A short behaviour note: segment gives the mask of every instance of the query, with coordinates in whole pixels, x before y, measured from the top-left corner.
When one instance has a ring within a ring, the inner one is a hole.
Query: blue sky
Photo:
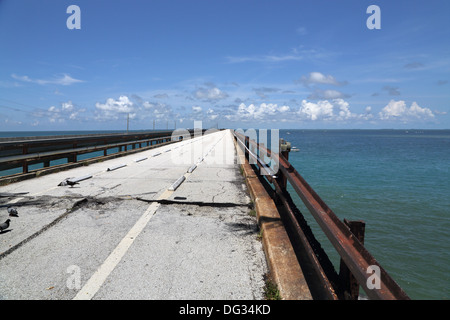
[[[448,22],[450,2],[445,0],[410,1],[352,0],[333,1],[191,0],[176,1],[100,0],[79,1],[49,0],[0,0],[0,131],[41,130],[126,130],[126,118],[130,117],[130,129],[152,129],[154,120],[157,128],[192,127],[194,121],[203,121],[203,127],[216,126],[234,128],[418,128],[433,129],[450,128],[450,26]],[[81,10],[81,29],[67,29],[66,21],[72,15],[65,12],[70,5],[78,5]],[[367,29],[366,22],[371,15],[365,12],[370,5],[377,5],[381,11],[381,29]]]

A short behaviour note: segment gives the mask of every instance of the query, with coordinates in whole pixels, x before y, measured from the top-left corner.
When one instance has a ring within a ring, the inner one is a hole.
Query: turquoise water
[[[280,136],[299,148],[300,152],[290,152],[290,162],[322,198],[340,219],[361,220],[366,221],[365,246],[409,296],[414,299],[449,299],[450,249],[450,130],[407,130],[280,130]],[[296,202],[307,220],[324,246],[336,267],[339,259],[321,230],[317,227],[314,220],[298,198]],[[295,192],[291,187],[288,189],[293,196]]]

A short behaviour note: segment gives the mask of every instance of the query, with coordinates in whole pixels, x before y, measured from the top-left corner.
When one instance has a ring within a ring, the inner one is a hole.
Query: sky
[[[99,130],[126,130],[128,122],[129,130],[192,128],[195,121],[202,121],[202,128],[333,129],[450,129],[450,0],[387,0],[294,1],[280,0],[201,0],[85,0],[0,0],[0,131]],[[78,6],[79,12],[67,9],[72,5]],[[380,10],[367,10],[373,4]]]

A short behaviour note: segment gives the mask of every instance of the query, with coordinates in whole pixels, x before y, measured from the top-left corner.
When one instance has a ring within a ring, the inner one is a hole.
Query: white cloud
[[[228,94],[222,91],[218,88],[212,84],[208,84],[206,88],[202,87],[193,92],[195,98],[200,100],[207,101],[215,101],[227,98]]]
[[[71,85],[71,84],[83,82],[82,80],[76,79],[66,74],[63,74],[65,75],[61,78],[53,80],[48,81],[47,79],[46,83],[49,83],[65,85]]]
[[[367,120],[372,118],[371,109],[370,107],[366,108],[365,114],[358,114],[351,112],[349,107],[349,103],[342,99],[334,99],[330,101],[326,100],[321,100],[316,103],[303,100],[299,109],[297,113],[301,118],[305,118],[309,120],[316,121],[320,120],[331,121],[363,120]]]
[[[432,111],[428,108],[422,108],[415,102],[414,101],[408,111],[409,116],[415,117],[418,118],[434,118],[434,115]]]
[[[419,106],[416,102],[413,102],[409,108],[406,105],[405,101],[401,100],[398,101],[392,100],[379,112],[379,116],[381,120],[391,120],[396,119],[405,121],[417,119],[429,119],[435,117],[432,111],[428,108],[423,108]]]
[[[85,81],[73,78],[69,75],[67,74],[63,74],[63,76],[53,79],[49,80],[41,79],[32,79],[29,77],[25,75],[26,76],[19,76],[15,74],[12,74],[11,77],[17,80],[25,82],[36,83],[42,85],[52,84],[61,85],[65,85],[65,86],[74,84],[75,83],[80,83]]]
[[[73,102],[69,101],[67,102],[62,103],[61,108],[64,111],[69,111],[69,112],[73,110],[74,108]]]
[[[84,112],[87,110],[83,108],[77,108],[71,101],[66,102],[62,102],[60,107],[51,106],[46,110],[39,110],[34,112],[33,114],[35,117],[44,118],[48,119],[51,123],[62,123],[68,120],[79,120],[79,114]]]
[[[305,116],[309,119],[314,121],[320,119],[331,119],[333,116],[333,106],[328,100],[320,101],[317,103],[309,102],[305,100],[302,100],[301,106],[298,112],[301,116]]]
[[[152,102],[144,101],[142,104],[143,110],[139,110],[142,112],[139,112],[141,118],[150,118],[158,120],[163,119],[168,120],[173,118],[173,112],[171,107],[164,103],[156,102]]]
[[[198,106],[192,106],[192,111],[196,113],[198,113],[202,112],[202,107]]]
[[[226,118],[237,120],[248,120],[271,121],[276,121],[278,116],[284,114],[290,110],[290,107],[285,105],[279,107],[277,104],[267,103],[262,103],[258,106],[253,104],[248,105],[241,103],[238,108],[237,112],[234,116],[230,116]]]
[[[315,48],[309,48],[303,45],[293,48],[289,52],[285,53],[271,54],[263,54],[243,56],[231,56],[225,57],[229,63],[244,63],[248,62],[265,63],[273,64],[274,63],[281,63],[294,61],[302,61],[306,60],[315,61],[324,59],[334,55],[335,54],[328,51],[326,52],[321,49]],[[299,27],[296,31],[298,34],[302,36],[308,33],[307,29],[303,27]]]
[[[135,109],[133,102],[126,96],[120,96],[118,100],[115,100],[109,97],[104,104],[97,102],[95,106],[97,110],[97,120],[109,120],[113,119],[118,120],[120,114],[130,114],[130,118],[134,118],[136,116]]]
[[[325,75],[319,72],[312,72],[307,76],[302,76],[300,80],[296,81],[302,83],[307,86],[311,84],[323,84],[339,86],[344,85],[347,83],[345,82],[340,82],[336,80],[333,76],[329,75]]]

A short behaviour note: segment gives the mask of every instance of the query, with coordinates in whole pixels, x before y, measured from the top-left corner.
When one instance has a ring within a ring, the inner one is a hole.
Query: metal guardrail
[[[21,139],[16,138],[10,139],[2,139],[0,142],[0,171],[22,167],[22,173],[29,173],[29,165],[43,163],[44,168],[50,167],[50,161],[62,159],[66,158],[68,163],[74,163],[78,162],[78,155],[96,152],[103,151],[103,156],[107,156],[110,149],[117,148],[119,153],[123,151],[126,152],[129,146],[133,149],[147,147],[165,142],[170,142],[172,138],[172,131],[158,131],[154,132],[133,133],[119,134],[108,134],[69,136],[36,137],[32,138],[28,137]],[[189,130],[189,134],[193,135],[193,130]]]
[[[252,158],[269,182],[274,186],[277,200],[282,203],[288,213],[286,219],[290,225],[290,229],[294,231],[296,239],[301,243],[303,251],[310,259],[319,282],[325,291],[325,298],[330,299],[357,299],[360,285],[370,299],[392,300],[403,299],[410,299],[407,295],[382,267],[363,245],[364,222],[357,222],[341,221],[289,162],[287,152],[274,153],[245,136],[235,132],[234,136],[244,150],[247,161]],[[311,237],[307,235],[304,225],[295,210],[299,212],[289,200],[289,196],[286,190],[286,183],[289,182],[324,232],[341,258],[341,268],[337,284],[335,279],[330,279],[325,269],[329,267],[323,265],[319,258]],[[251,150],[256,148],[279,163],[279,171],[275,173],[257,154]],[[376,269],[380,272],[379,289],[367,284],[372,281],[374,274],[370,271]]]

